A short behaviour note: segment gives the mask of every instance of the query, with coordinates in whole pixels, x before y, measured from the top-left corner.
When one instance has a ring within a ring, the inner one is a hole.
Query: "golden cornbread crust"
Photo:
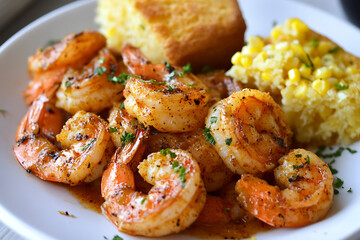
[[[153,0],[130,0],[126,3],[128,9],[130,1],[131,8],[139,15],[133,16],[140,18],[144,28],[150,28],[151,33],[155,34],[157,43],[152,43],[153,38],[149,38],[150,42],[140,43],[131,39],[123,39],[122,45],[126,41],[140,48],[149,59],[153,61],[150,50],[149,53],[140,45],[156,46],[160,45],[164,54],[162,61],[167,61],[174,65],[184,65],[190,61],[194,69],[198,69],[205,65],[209,65],[213,67],[225,68],[231,66],[230,59],[233,53],[240,50],[244,42],[244,34],[246,26],[237,2],[236,0],[203,0],[187,1]],[[103,10],[99,7],[98,12],[98,21],[102,28],[106,28],[107,21],[116,21],[116,19],[101,19]],[[117,34],[113,35],[109,34],[105,31],[101,31],[109,38],[117,38],[121,31],[121,26],[117,26]],[[111,0],[100,0],[99,6],[105,6],[102,2],[108,1],[107,9],[111,6]],[[118,45],[112,47],[117,48],[122,47]],[[161,59],[155,57],[155,62]],[[137,35],[133,34],[135,39]],[[116,11],[115,7],[112,11]]]

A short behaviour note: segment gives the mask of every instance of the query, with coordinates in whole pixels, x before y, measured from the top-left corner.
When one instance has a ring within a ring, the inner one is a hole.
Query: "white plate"
[[[0,47],[0,108],[8,111],[5,117],[0,116],[0,158],[1,162],[0,173],[0,219],[26,238],[39,239],[104,239],[104,235],[110,239],[117,234],[132,240],[132,237],[119,233],[104,217],[93,211],[82,207],[80,203],[64,188],[40,180],[31,174],[27,174],[23,168],[17,163],[12,150],[17,125],[27,110],[21,93],[29,81],[27,74],[27,57],[49,40],[59,39],[69,33],[76,32],[86,29],[97,29],[93,21],[95,12],[96,1],[78,1],[59,9],[37,20],[19,32]],[[353,155],[345,151],[334,166],[339,170],[338,176],[343,179],[345,188],[335,198],[334,205],[326,219],[310,226],[296,229],[282,229],[256,234],[257,239],[335,239],[346,238],[359,234],[360,224],[360,173],[360,141],[349,147],[359,150],[357,154]],[[302,4],[280,0],[239,0],[248,26],[247,36],[256,34],[264,36],[268,35],[274,21],[281,23],[289,17],[297,17],[303,20],[313,29],[329,37],[346,49],[356,55],[360,57],[360,49],[358,45],[360,33],[356,28],[325,13]],[[58,210],[72,213],[78,218],[70,218],[59,214]],[[184,236],[177,235],[170,238],[183,239]],[[350,186],[353,190],[352,194],[346,191]]]

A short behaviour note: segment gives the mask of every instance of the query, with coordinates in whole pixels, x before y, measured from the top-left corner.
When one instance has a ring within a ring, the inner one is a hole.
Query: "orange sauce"
[[[101,206],[104,201],[104,200],[101,195],[101,179],[90,183],[82,184],[73,187],[69,186],[67,187],[70,193],[77,198],[81,205],[86,208],[93,210],[101,214]]]
[[[243,219],[238,221],[234,221],[227,223],[204,224],[196,222],[182,233],[194,236],[199,238],[226,239],[235,239],[248,238],[259,232],[267,231],[272,229],[269,225],[265,224],[258,220],[254,218],[247,218],[247,220]],[[77,186],[73,187],[67,187],[72,195],[76,197],[83,207],[93,210],[101,214],[101,206],[104,201],[101,195],[101,187],[100,180],[94,182],[85,184],[81,184]]]

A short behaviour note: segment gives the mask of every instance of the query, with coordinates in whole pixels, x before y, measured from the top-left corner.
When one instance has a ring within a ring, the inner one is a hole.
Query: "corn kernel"
[[[302,58],[306,57],[306,53],[304,49],[301,45],[296,43],[292,43],[291,46],[291,48],[296,56]]]
[[[245,55],[241,57],[241,64],[244,65],[242,66],[246,68],[251,66],[252,64],[252,58],[250,56],[246,55]]]
[[[293,19],[289,19],[286,21],[286,25],[292,29],[293,29],[299,32],[305,32],[309,30],[308,26],[303,22],[300,20],[296,18],[291,18]]]
[[[261,76],[263,80],[268,81],[272,81],[272,76],[270,71],[265,71],[261,73]]]
[[[329,82],[325,80],[318,79],[312,82],[312,88],[318,93],[322,96],[330,89],[330,84]]]
[[[275,49],[281,51],[287,51],[289,48],[289,43],[287,42],[279,42],[281,43],[277,43],[275,46]]]
[[[356,67],[352,66],[350,66],[346,68],[346,73],[350,74],[354,74],[358,73],[358,69],[357,71]]]
[[[307,83],[305,81],[301,81],[299,85],[296,88],[294,92],[295,96],[295,97],[300,98],[305,96],[307,92]]]
[[[250,51],[252,53],[260,52],[264,46],[264,42],[263,41],[260,37],[256,36],[253,36],[248,39],[249,52]]]
[[[291,70],[289,69],[297,68],[299,64],[299,59],[297,58],[289,58],[284,65],[284,70],[285,72]]]
[[[343,71],[340,67],[334,64],[331,64],[329,67],[332,71],[335,76],[335,77],[340,78],[344,76],[344,72]]]
[[[322,62],[320,57],[314,57],[316,58],[312,59],[312,61],[314,65],[315,68],[320,68],[322,66]]]
[[[114,27],[113,27],[109,29],[107,33],[107,37],[113,37],[114,36],[116,31]]]
[[[272,40],[276,40],[282,33],[282,32],[279,27],[276,27],[272,29],[271,32],[271,38]]]
[[[240,65],[241,61],[241,59],[242,57],[240,52],[236,52],[232,57],[231,59],[231,63],[234,65]]]
[[[305,64],[302,64],[299,70],[302,76],[307,77],[305,78],[310,78],[311,74],[311,68],[305,66]]]
[[[328,52],[332,47],[329,42],[324,41],[320,41],[317,50],[319,54],[319,55],[323,55],[327,53],[328,53]]]
[[[288,75],[289,79],[293,82],[297,82],[300,81],[300,77],[301,78],[299,69],[295,68],[292,69],[288,71]]]
[[[315,78],[319,78],[327,80],[326,79],[332,76],[332,72],[329,68],[325,67],[323,67],[316,69],[314,72],[314,74]]]

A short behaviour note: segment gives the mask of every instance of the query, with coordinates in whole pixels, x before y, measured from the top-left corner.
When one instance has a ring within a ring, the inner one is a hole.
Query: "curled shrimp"
[[[23,93],[27,104],[31,104],[40,94],[45,94],[50,99],[53,97],[63,78],[63,76],[68,68],[80,68],[91,60],[97,53],[101,49],[106,46],[106,40],[104,36],[97,32],[93,31],[85,31],[75,34],[69,34],[59,42],[52,45],[44,49],[40,49],[28,59],[28,69],[30,77],[33,79]]]
[[[184,133],[154,133],[150,135],[145,154],[149,154],[155,152],[168,148],[173,148],[185,150],[191,153],[194,158],[197,161],[201,171],[201,176],[203,180],[205,187],[208,192],[216,191],[222,188],[227,183],[230,181],[233,174],[225,165],[217,152],[211,144],[205,140],[203,132],[199,129],[193,131]]]
[[[160,152],[151,154],[144,160],[140,163],[138,167],[140,175],[149,183],[154,185],[147,194],[137,191],[135,186],[134,175],[128,157],[122,157],[123,154],[129,155],[123,150],[118,158],[115,154],[109,166],[103,174],[102,183],[102,194],[106,201],[102,206],[103,212],[106,217],[115,224],[120,231],[133,235],[140,235],[153,237],[157,237],[179,232],[191,225],[197,218],[205,202],[206,194],[203,183],[200,176],[200,171],[196,162],[188,152],[182,150],[168,149],[167,153]]]
[[[113,146],[110,140],[110,136],[106,129],[107,123],[96,115],[80,111],[67,121],[61,130],[61,114],[49,101],[46,97],[40,95],[31,106],[19,126],[15,139],[17,144],[13,148],[16,157],[23,168],[32,173],[43,180],[66,183],[72,185],[76,185],[82,182],[90,182],[100,177],[103,169],[111,157]],[[56,146],[55,139],[60,142],[62,150]],[[60,130],[60,134],[56,135]]]
[[[276,167],[279,158],[288,152],[291,141],[292,133],[287,123],[283,112],[278,104],[276,104],[269,94],[250,89],[245,89],[239,92],[236,92],[227,98],[216,103],[209,111],[206,121],[207,130],[206,134],[215,147],[229,169],[236,173],[241,174],[247,172],[257,174],[268,171]]]
[[[263,180],[255,177],[249,174],[244,174],[236,185],[236,190],[239,195],[238,199],[243,208],[262,221],[274,227],[298,227],[310,224],[318,221],[324,218],[332,205],[333,199],[333,177],[328,165],[312,152],[301,149],[291,150],[288,155],[282,157],[279,161],[280,165],[274,171],[274,175],[278,186],[272,186]]]
[[[125,45],[122,50],[125,65],[128,67],[130,73],[133,74],[127,81],[124,92],[125,102],[125,107],[129,114],[136,117],[141,122],[150,125],[162,132],[186,132],[203,126],[205,117],[207,112],[207,104],[209,99],[208,88],[196,76],[190,73],[185,73],[179,68],[168,65],[160,64],[151,64],[142,54],[139,50],[129,45]]]
[[[77,111],[82,110],[89,112],[98,113],[107,108],[112,106],[113,102],[118,101],[123,97],[122,92],[124,88],[123,84],[110,81],[113,76],[115,78],[121,68],[118,67],[117,61],[108,49],[104,48],[98,52],[98,54],[85,66],[79,69],[69,69],[64,76],[60,87],[56,93],[57,100],[56,101],[56,106],[65,110],[70,113],[75,114]]]

